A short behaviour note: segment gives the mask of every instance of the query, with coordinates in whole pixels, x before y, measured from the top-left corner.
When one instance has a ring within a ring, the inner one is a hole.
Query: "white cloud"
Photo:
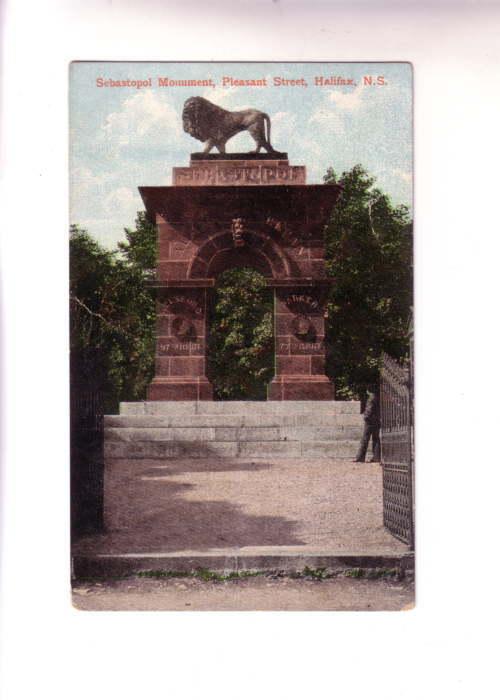
[[[85,166],[77,166],[71,170],[70,177],[72,184],[77,185],[84,186],[82,185],[88,186],[102,183],[103,177],[95,175],[91,169]]]
[[[136,208],[141,202],[139,195],[129,188],[125,187],[120,187],[108,193],[104,201],[105,210],[110,210],[114,209],[125,213],[130,211],[130,209]]]
[[[299,131],[297,128],[297,117],[289,112],[280,111],[271,116],[271,142],[277,150],[286,150],[294,141],[297,136]]]
[[[112,181],[116,179],[116,174],[107,172],[104,172],[98,175],[87,166],[81,165],[71,169],[70,174],[70,192],[71,214],[72,222],[76,223],[86,216],[89,210],[95,212],[101,209],[104,194],[112,185]]]
[[[334,103],[335,106],[342,110],[351,112],[359,110],[363,103],[363,98],[365,90],[363,84],[359,83],[353,91],[345,92],[341,90],[333,90],[328,93],[328,97],[329,101]]]
[[[235,97],[241,93],[241,88],[237,87],[223,87],[222,85],[218,85],[214,88],[206,88],[202,95],[206,99],[218,105],[227,109],[234,109],[229,105],[231,105]]]
[[[181,135],[181,122],[179,114],[168,102],[165,97],[150,90],[137,92],[123,101],[121,110],[109,114],[101,128],[101,133],[105,140],[117,146],[126,146],[146,140],[149,147],[159,141],[165,142],[167,138],[170,142]]]
[[[325,107],[319,107],[314,111],[309,120],[309,125],[317,125],[318,132],[328,135],[334,134],[337,135],[343,135],[345,131],[344,121],[340,114],[329,106]]]

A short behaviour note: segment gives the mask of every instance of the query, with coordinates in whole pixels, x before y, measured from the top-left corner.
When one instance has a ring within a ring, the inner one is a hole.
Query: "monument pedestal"
[[[268,389],[268,399],[273,400],[333,400],[333,385],[325,373],[325,330],[324,326],[325,304],[325,287],[318,282],[310,287],[275,288],[276,373]]]
[[[157,336],[155,376],[148,392],[149,400],[212,400],[212,389],[206,375],[207,321],[208,296],[219,274],[233,267],[251,267],[262,273],[275,290],[275,314],[276,374],[269,387],[268,400],[332,400],[333,386],[325,374],[324,314],[325,288],[330,283],[325,272],[323,230],[341,190],[338,185],[306,185],[305,166],[290,166],[286,153],[275,157],[271,154],[193,154],[189,168],[173,168],[173,187],[139,187],[149,217],[158,227],[158,255],[155,286],[157,297]]]
[[[149,401],[170,401],[189,400],[202,401],[213,400],[213,392],[212,385],[206,377],[199,377],[187,376],[185,377],[155,377],[149,387],[147,396]]]

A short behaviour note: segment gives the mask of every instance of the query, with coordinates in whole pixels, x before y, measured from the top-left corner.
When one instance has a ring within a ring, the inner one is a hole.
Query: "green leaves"
[[[125,258],[130,265],[139,269],[146,278],[153,278],[156,261],[156,226],[148,221],[146,217],[146,212],[138,212],[135,223],[136,227],[135,230],[125,228],[126,242],[118,242],[118,250],[123,253]]]
[[[213,383],[216,396],[221,399],[266,399],[266,385],[272,379],[274,366],[273,317],[272,297],[264,277],[252,269],[229,269],[218,278],[211,314],[209,336],[209,376]]]
[[[155,309],[154,301],[145,284],[150,272],[142,267],[142,262],[147,261],[146,240],[155,255],[155,240],[144,217],[138,216],[138,231],[127,233],[127,244],[120,244],[120,252],[105,250],[85,231],[76,226],[71,226],[70,239],[70,324],[71,374],[73,386],[99,391],[104,398],[105,411],[116,410],[118,401],[144,399],[146,387],[151,379],[153,370]]]
[[[358,164],[349,171],[343,173],[340,182],[344,187],[342,196],[333,212],[325,234],[328,272],[335,280],[330,293],[328,307],[327,340],[328,353],[327,370],[335,381],[337,398],[351,398],[360,394],[366,385],[377,379],[378,360],[382,349],[397,358],[402,358],[408,354],[407,328],[412,308],[412,227],[407,206],[393,207],[388,196],[374,186],[375,180]],[[329,169],[324,181],[328,183],[338,181],[334,171]]]

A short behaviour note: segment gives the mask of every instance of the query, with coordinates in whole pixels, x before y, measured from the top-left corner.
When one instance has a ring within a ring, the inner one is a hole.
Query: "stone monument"
[[[209,295],[219,274],[232,267],[252,267],[264,275],[275,294],[275,375],[268,388],[268,400],[332,400],[334,387],[325,373],[324,318],[326,291],[331,280],[326,276],[323,231],[341,190],[339,185],[307,185],[305,165],[290,165],[287,154],[274,151],[270,141],[270,122],[266,133],[266,115],[256,110],[229,112],[213,105],[223,113],[219,120],[211,109],[209,118],[192,112],[183,115],[184,129],[206,143],[205,153],[192,153],[189,167],[173,167],[172,187],[138,187],[148,215],[157,227],[157,259],[155,287],[157,298],[157,334],[155,375],[148,391],[148,400],[212,400],[212,387],[206,376],[207,314]],[[246,128],[256,141],[256,152],[249,154],[225,153],[225,143],[232,136]],[[221,153],[208,153],[214,145]],[[258,153],[262,146],[268,153]]]

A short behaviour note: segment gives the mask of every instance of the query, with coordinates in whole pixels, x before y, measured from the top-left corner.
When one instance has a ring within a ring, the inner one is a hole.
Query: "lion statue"
[[[268,115],[256,109],[249,109],[238,111],[229,111],[222,108],[201,97],[191,97],[185,101],[182,116],[184,131],[188,133],[195,138],[205,143],[204,153],[209,153],[212,148],[216,147],[220,153],[225,153],[226,142],[238,133],[247,130],[253,138],[256,144],[256,149],[252,153],[259,153],[262,147],[269,153],[276,153],[270,142],[271,123]]]

